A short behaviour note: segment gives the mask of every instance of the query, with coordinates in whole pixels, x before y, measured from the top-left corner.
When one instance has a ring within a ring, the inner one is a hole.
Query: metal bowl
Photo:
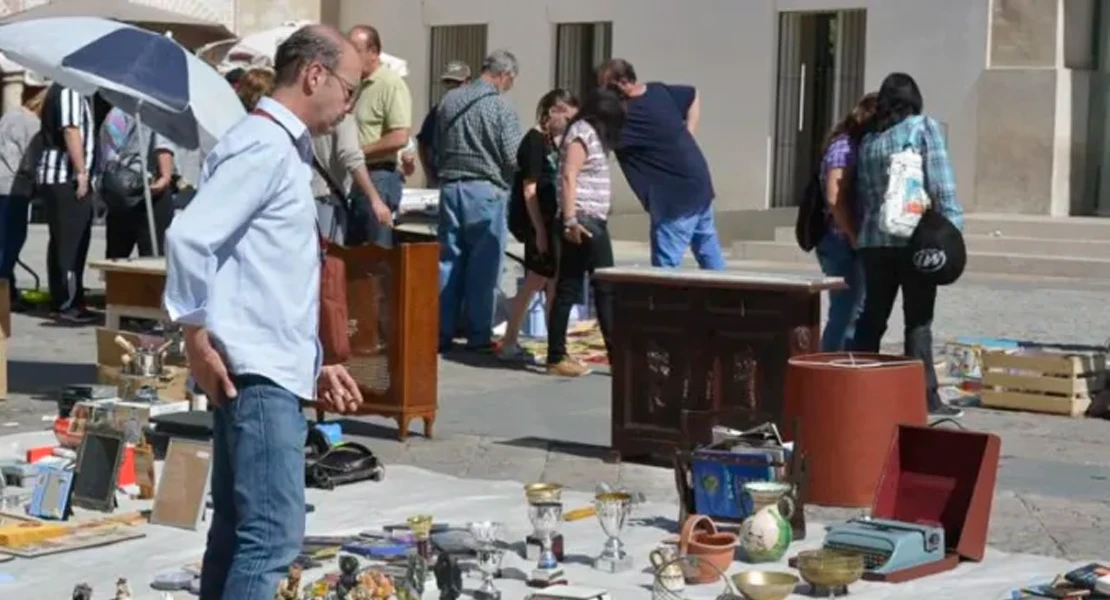
[[[783,600],[792,594],[800,579],[793,574],[781,572],[755,571],[747,571],[732,576],[731,580],[739,591],[750,600]]]
[[[561,502],[561,494],[563,489],[563,485],[556,483],[543,482],[541,483],[532,483],[524,485],[524,489],[528,502],[532,504],[541,503],[557,503]]]
[[[859,580],[862,576],[864,569],[864,562],[862,554],[830,549],[819,549],[800,552],[797,556],[797,568],[804,580],[814,586],[829,587],[846,586]]]

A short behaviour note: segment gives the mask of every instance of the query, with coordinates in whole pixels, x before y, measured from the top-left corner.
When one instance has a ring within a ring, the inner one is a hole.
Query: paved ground
[[[441,359],[438,434],[436,441],[415,436],[403,444],[392,441],[393,423],[371,419],[349,425],[350,432],[367,436],[368,443],[389,463],[403,463],[470,477],[521,480],[557,480],[574,487],[590,489],[600,481],[620,482],[658,499],[674,498],[671,471],[637,464],[606,464],[602,459],[609,441],[609,377],[603,373],[573,381],[554,380],[530,371]],[[968,427],[995,432],[1003,438],[1003,457],[992,517],[991,543],[1006,550],[1079,558],[1104,556],[1102,534],[1110,525],[1110,503],[1106,499],[1110,476],[1110,456],[1105,451],[1107,422],[971,409],[964,421]],[[1108,286],[1070,281],[971,277],[941,294],[937,318],[937,339],[962,335],[982,335],[1099,344],[1110,335],[1110,313],[1104,309]],[[49,395],[63,384],[93,380],[94,329],[53,328],[38,318],[18,315],[13,318],[14,339],[10,340],[11,399],[0,406],[0,433],[44,428],[53,410]],[[46,237],[36,230],[22,257],[36,269],[42,268]],[[620,245],[621,262],[647,262],[641,246]],[[812,519],[828,522],[852,511],[813,508]],[[888,339],[897,347],[901,321],[895,316]],[[94,238],[92,256],[102,256],[103,242]]]

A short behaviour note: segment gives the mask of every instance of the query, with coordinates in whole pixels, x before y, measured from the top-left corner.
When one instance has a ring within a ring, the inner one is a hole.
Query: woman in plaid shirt
[[[935,210],[962,230],[963,210],[957,198],[955,180],[941,127],[934,119],[922,115],[923,101],[918,86],[910,75],[895,72],[884,80],[878,94],[876,115],[861,142],[856,167],[856,190],[864,213],[856,241],[864,268],[865,290],[864,308],[857,324],[853,346],[858,350],[878,352],[897,294],[902,290],[904,319],[904,355],[923,361],[925,370],[927,409],[932,416],[958,417],[962,412],[943,403],[939,396],[932,348],[933,344],[931,328],[937,294],[936,286],[923,280],[916,274],[908,246],[909,239],[889,235],[879,230],[880,214],[888,182],[888,168],[893,154],[912,147],[922,156],[925,188]]]

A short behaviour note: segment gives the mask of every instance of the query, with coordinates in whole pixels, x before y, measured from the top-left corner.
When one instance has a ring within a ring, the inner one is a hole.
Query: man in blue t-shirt
[[[599,68],[599,84],[618,88],[628,98],[626,121],[616,155],[631,188],[650,216],[652,265],[675,268],[680,265],[687,248],[691,249],[700,267],[704,269],[724,269],[725,265],[715,225],[712,204],[715,194],[707,162],[693,136],[699,118],[700,104],[697,90],[693,86],[638,82],[633,66],[624,59],[612,59]]]

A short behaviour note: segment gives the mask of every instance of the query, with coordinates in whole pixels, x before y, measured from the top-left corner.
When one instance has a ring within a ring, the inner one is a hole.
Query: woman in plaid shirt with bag
[[[864,269],[865,291],[864,309],[857,323],[853,346],[859,351],[878,352],[898,291],[902,290],[904,319],[904,354],[925,363],[927,411],[933,416],[958,417],[962,412],[944,404],[939,397],[933,354],[932,324],[937,294],[937,286],[919,276],[914,269],[908,237],[900,237],[884,232],[880,227],[889,178],[888,171],[892,155],[911,148],[921,155],[924,174],[924,187],[934,209],[958,228],[962,228],[963,210],[957,198],[954,174],[941,127],[934,119],[922,115],[923,102],[919,87],[910,75],[895,72],[884,79],[878,94],[876,115],[862,140],[856,166],[856,191],[864,213],[856,241]]]

